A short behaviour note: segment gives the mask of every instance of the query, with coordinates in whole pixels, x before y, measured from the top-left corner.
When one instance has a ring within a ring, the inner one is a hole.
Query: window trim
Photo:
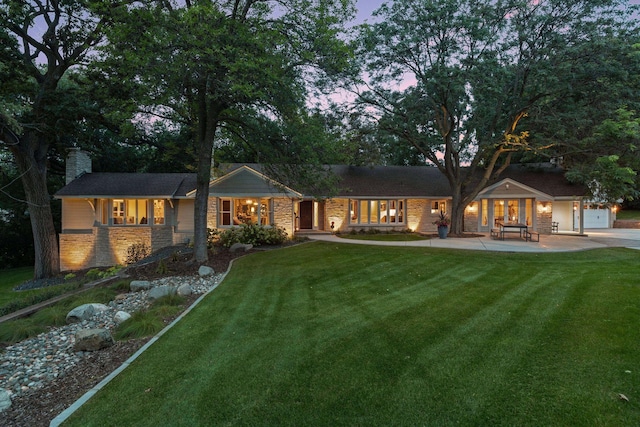
[[[100,203],[101,207],[98,213],[99,217],[97,221],[100,225],[112,227],[134,227],[163,226],[167,224],[167,199],[127,198],[111,198],[107,199],[98,199]],[[156,217],[156,202],[161,202],[162,208],[162,217]],[[130,211],[132,207],[136,211],[132,213]],[[116,221],[121,218],[121,222]],[[159,218],[162,221],[158,222]]]
[[[217,215],[217,228],[229,228],[238,227],[243,224],[248,223],[261,225],[264,227],[272,227],[274,222],[274,205],[273,198],[269,197],[253,196],[247,196],[243,197],[221,197],[217,198],[217,204],[218,208]],[[256,207],[255,212],[257,218],[256,222],[252,221],[248,222],[244,221],[237,216],[236,207],[238,201],[244,201],[244,205],[248,205],[246,201],[251,200]],[[224,224],[224,214],[229,214],[229,224]],[[223,206],[225,202],[229,202],[229,210],[223,210]],[[262,214],[266,211],[266,215]]]

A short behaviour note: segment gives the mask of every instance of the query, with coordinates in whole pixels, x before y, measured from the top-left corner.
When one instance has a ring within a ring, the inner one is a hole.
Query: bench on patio
[[[539,233],[534,231],[530,231],[526,230],[524,233],[525,241],[538,242],[539,242]]]
[[[494,228],[490,230],[492,231],[491,232],[490,237],[493,239],[499,239],[501,234],[500,231],[500,229]]]

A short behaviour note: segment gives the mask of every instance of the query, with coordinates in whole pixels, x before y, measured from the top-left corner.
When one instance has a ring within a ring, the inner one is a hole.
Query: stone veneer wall
[[[276,226],[284,228],[290,238],[292,237],[294,232],[294,223],[293,200],[289,198],[273,198],[273,213],[274,223]],[[213,197],[209,199],[207,215],[207,227],[213,229],[218,228],[218,211],[217,198]]]
[[[351,230],[368,229],[378,229],[384,231],[396,230],[401,231],[409,228],[416,232],[429,233],[437,232],[437,227],[433,222],[439,217],[439,213],[431,214],[431,199],[410,199],[406,200],[405,212],[406,220],[404,224],[395,225],[359,224],[349,225],[349,203],[348,199],[330,199],[325,202],[325,230],[330,230],[330,225],[333,220],[335,227],[334,231],[347,232]]]
[[[552,202],[536,202],[536,229],[538,233],[543,234],[551,234],[552,224],[552,218],[553,206]],[[547,208],[548,212],[545,212],[545,205]]]
[[[293,199],[284,197],[282,198],[273,198],[273,213],[274,225],[278,227],[284,228],[289,238],[293,237],[295,231],[294,226],[295,220],[294,216]]]
[[[144,243],[153,251],[175,244],[171,225],[162,227],[95,227],[89,231],[60,234],[60,265],[62,271],[75,270],[97,267],[108,267],[118,264],[123,266],[126,262],[128,248],[135,243]]]
[[[94,267],[96,258],[95,247],[95,227],[92,232],[78,233],[63,233],[59,235],[60,266],[61,271],[78,270]]]
[[[334,231],[345,232],[349,230],[349,212],[348,199],[329,199],[325,201],[324,230],[331,231],[330,227],[332,222],[334,223]]]
[[[464,212],[464,220],[463,218],[464,226],[464,232],[478,232],[479,206],[479,202],[472,202],[469,206],[472,208],[466,208]]]

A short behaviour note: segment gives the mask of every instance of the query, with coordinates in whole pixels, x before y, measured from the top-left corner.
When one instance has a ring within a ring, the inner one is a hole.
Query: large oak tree
[[[570,95],[574,87],[588,83],[588,75],[573,73],[594,58],[584,54],[586,46],[595,46],[605,37],[623,30],[631,20],[624,1],[612,0],[542,0],[534,2],[523,0],[395,0],[377,10],[378,23],[362,26],[359,47],[369,78],[361,83],[368,89],[360,91],[358,101],[364,113],[374,116],[380,129],[400,144],[409,144],[429,164],[434,165],[447,177],[452,190],[451,233],[462,233],[464,207],[474,199],[480,190],[493,180],[510,164],[514,153],[539,150],[549,145],[549,141],[531,138],[526,122],[528,114],[540,105],[552,105]],[[411,82],[407,89],[398,89],[401,79]]]
[[[305,105],[310,89],[327,87],[330,79],[347,69],[350,55],[345,43],[338,37],[355,10],[350,0],[290,0],[278,1],[258,0],[159,2],[132,9],[117,17],[119,24],[109,32],[109,43],[103,51],[103,62],[96,65],[99,72],[97,79],[113,83],[114,98],[122,100],[121,108],[131,107],[139,121],[163,120],[190,135],[197,158],[197,184],[195,206],[194,254],[197,261],[207,260],[207,238],[206,221],[213,148],[226,131],[239,135],[253,132],[253,126],[260,123],[276,123],[283,128],[305,116]]]
[[[29,213],[35,248],[34,278],[50,277],[59,272],[58,246],[51,206],[51,197],[47,187],[49,160],[53,146],[70,143],[67,138],[69,122],[84,120],[79,111],[70,108],[76,101],[74,91],[63,84],[65,77],[71,72],[86,63],[87,57],[102,40],[102,30],[110,21],[112,14],[122,3],[117,1],[49,0],[4,0],[0,5],[0,141],[2,150],[10,152],[19,174],[24,191],[25,203]]]

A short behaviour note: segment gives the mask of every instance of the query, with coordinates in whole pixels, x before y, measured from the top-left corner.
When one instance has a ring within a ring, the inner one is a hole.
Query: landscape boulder
[[[131,314],[128,313],[124,311],[118,311],[114,316],[114,321],[116,324],[120,324],[129,319],[130,317],[131,319]]]
[[[253,248],[253,244],[234,243],[229,249],[231,253],[233,253],[237,251],[244,251],[246,252]]]
[[[10,392],[5,389],[0,389],[0,412],[4,411],[10,407],[12,402],[11,401]]]
[[[68,313],[66,317],[66,321],[68,324],[73,323],[77,323],[89,319],[95,314],[96,310],[93,304],[83,304],[73,309]]]
[[[149,281],[143,280],[132,280],[130,284],[130,290],[133,292],[139,292],[137,291],[147,290],[151,288],[151,284]]]
[[[107,329],[83,329],[76,332],[75,339],[74,351],[96,351],[110,346],[114,344],[114,340],[110,333]]]
[[[214,269],[208,266],[204,266],[204,265],[199,267],[198,273],[200,277],[205,277],[210,276],[215,274],[215,273]]]
[[[104,304],[98,303],[91,303],[92,307],[93,306],[95,314],[96,313],[102,313],[107,311],[111,308],[109,306]]]
[[[148,294],[148,300],[155,300],[166,296],[176,294],[176,288],[171,286],[165,285],[161,285],[163,286],[158,286],[151,289]]]
[[[180,296],[190,296],[192,293],[192,289],[190,285],[188,284],[184,284],[180,286],[179,286],[177,290],[177,294]]]

